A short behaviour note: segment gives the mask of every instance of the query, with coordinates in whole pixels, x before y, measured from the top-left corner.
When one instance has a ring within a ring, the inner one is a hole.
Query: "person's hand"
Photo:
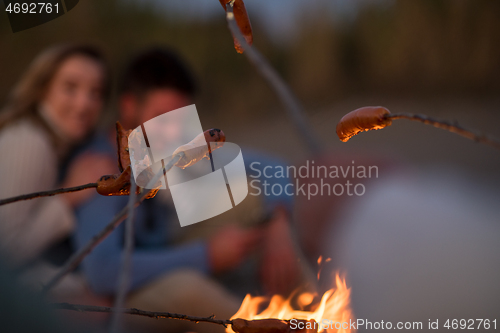
[[[96,182],[102,175],[111,174],[117,172],[117,164],[115,160],[104,154],[90,153],[86,153],[75,158],[70,165],[64,181],[63,182],[62,187],[72,187]],[[93,189],[87,189],[70,193],[62,195],[63,199],[67,201],[70,206],[74,208],[88,199],[97,192]]]
[[[300,275],[300,269],[298,263],[298,257],[295,251],[291,235],[290,226],[287,212],[282,208],[277,208],[265,234],[263,247],[264,251],[260,271],[261,281],[263,285],[265,292],[271,295],[278,294],[287,295],[295,287]]]
[[[254,249],[261,238],[261,230],[257,229],[242,229],[235,226],[229,226],[216,233],[209,241],[208,252],[210,267],[214,273],[219,273],[235,267],[243,261],[249,253]]]

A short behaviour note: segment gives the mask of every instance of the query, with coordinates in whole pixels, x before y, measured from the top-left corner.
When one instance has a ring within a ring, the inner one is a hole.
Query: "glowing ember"
[[[324,258],[320,255],[317,261],[318,265],[318,270],[317,277],[318,281],[320,280],[320,276],[322,268],[323,259]],[[331,258],[327,258],[324,262],[330,262],[331,260]]]
[[[350,288],[347,288],[345,280],[340,278],[338,273],[335,278],[335,287],[325,292],[316,307],[314,311],[299,310],[292,307],[292,298],[295,298],[298,306],[303,307],[309,306],[312,302],[314,298],[313,294],[305,292],[298,295],[292,294],[291,298],[285,299],[278,295],[272,297],[267,307],[261,311],[259,310],[270,300],[265,297],[254,297],[247,295],[243,301],[239,310],[231,319],[239,318],[249,320],[266,319],[271,318],[288,320],[293,319],[315,320],[318,324],[327,322],[332,323],[340,322],[338,323],[348,322],[354,318],[350,305]],[[318,325],[318,332],[352,332],[348,329],[343,329],[337,330],[333,324],[327,325]],[[234,333],[230,325],[226,329],[226,333]],[[327,330],[322,328],[327,326]]]

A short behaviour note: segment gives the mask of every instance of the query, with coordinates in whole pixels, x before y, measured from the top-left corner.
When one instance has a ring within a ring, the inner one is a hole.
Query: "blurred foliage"
[[[381,93],[393,95],[417,93],[434,94],[496,94],[500,88],[500,0],[396,0],[392,6],[379,6],[372,2],[362,6],[354,21],[338,22],[321,8],[296,19],[301,31],[288,43],[273,43],[259,23],[258,19],[254,19],[254,34],[255,44],[285,78],[307,107],[327,105],[346,96],[367,93]],[[69,13],[47,24],[14,34],[5,19],[0,21],[0,102],[4,101],[16,80],[36,54],[51,44],[70,41],[87,42],[101,46],[108,55],[115,74],[119,72],[130,57],[142,48],[153,45],[168,45],[178,50],[187,60],[197,74],[201,93],[196,103],[212,113],[212,120],[231,114],[237,108],[239,122],[262,115],[279,104],[274,95],[244,57],[235,53],[222,10],[219,17],[196,21],[165,14],[152,6],[115,0],[85,0]],[[247,1],[247,7],[251,7],[253,2]]]

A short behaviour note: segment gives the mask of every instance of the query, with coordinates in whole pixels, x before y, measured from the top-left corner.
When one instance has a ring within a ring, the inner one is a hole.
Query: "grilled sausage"
[[[129,195],[131,184],[130,182],[131,172],[132,174],[130,164],[121,174],[109,175],[105,175],[100,178],[97,183],[97,192],[104,196],[116,196]],[[146,199],[153,198],[159,190],[154,188],[146,197]],[[141,193],[141,188],[137,186],[137,194]]]
[[[109,175],[105,175],[100,178],[97,183],[97,192],[102,195],[107,196],[116,196],[129,195],[131,186],[130,179],[132,175],[128,145],[128,136],[131,131],[125,131],[118,121],[116,127],[117,133],[118,155],[118,164],[120,169],[123,170],[121,174]],[[194,164],[204,158],[209,158],[209,154],[214,149],[222,147],[225,141],[225,135],[220,129],[210,129],[197,136],[190,142],[176,149],[173,155],[183,151],[186,155],[175,164],[179,167],[185,168]],[[142,171],[138,177],[145,177],[148,179],[154,176],[151,168]],[[147,199],[154,197],[162,183],[157,184],[158,188],[150,192],[146,198]],[[140,193],[141,188],[137,186],[137,193]]]
[[[128,145],[128,137],[133,130],[125,130],[118,120],[116,123],[117,140],[118,156],[118,166],[121,173],[130,165],[130,157]]]
[[[246,41],[251,46],[253,42],[253,37],[251,25],[245,6],[243,0],[235,0],[233,6],[233,11],[235,20],[240,30]],[[234,44],[235,48],[238,53],[243,53],[243,48],[233,35]],[[232,0],[219,0],[225,11],[226,9],[226,4]]]
[[[385,116],[391,113],[385,107],[364,107],[359,109],[352,111],[343,117],[337,125],[336,130],[338,136],[341,141],[346,142],[352,137],[357,134],[364,131],[381,129],[385,127],[390,126],[392,122],[391,119],[387,119]]]
[[[300,320],[294,319],[294,326],[288,321],[277,319],[246,320],[237,318],[232,320],[232,329],[237,333],[313,333],[318,331],[319,325],[315,320]]]
[[[177,148],[174,152],[172,157],[181,152],[185,152],[185,156],[180,159],[175,165],[183,169],[192,165],[198,162],[202,159],[205,158],[209,159],[209,153],[211,153],[213,149],[216,149],[222,147],[225,141],[225,136],[224,132],[218,129],[210,129],[196,136],[193,140],[188,143]]]
[[[232,328],[234,332],[241,333],[290,333],[290,328],[287,322],[282,320],[276,319],[249,320],[242,319],[232,319]]]

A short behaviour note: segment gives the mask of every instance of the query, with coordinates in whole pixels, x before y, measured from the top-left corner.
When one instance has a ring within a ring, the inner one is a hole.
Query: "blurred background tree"
[[[443,118],[456,119],[463,124],[498,135],[500,75],[500,1],[494,0],[299,0],[248,0],[246,5],[253,23],[255,44],[289,83],[308,111],[317,130],[328,146],[339,150],[368,149],[382,146],[414,163],[437,162],[462,165],[495,176],[500,166],[500,159],[495,152],[446,133],[416,125],[401,125],[379,133],[363,136],[346,146],[341,146],[334,133],[335,124],[342,115],[358,107],[371,104],[382,104],[398,112],[420,112]],[[225,129],[234,142],[252,145],[293,159],[304,155],[295,148],[299,141],[286,120],[278,100],[244,57],[235,53],[220,4],[215,0],[85,0],[69,13],[44,25],[13,34],[5,17],[0,22],[0,103],[4,103],[10,89],[35,55],[50,44],[69,41],[88,42],[101,46],[108,55],[116,75],[130,57],[142,48],[153,45],[168,45],[178,50],[193,68],[199,80],[200,94],[196,102],[205,128],[217,126]],[[251,137],[252,125],[259,126],[260,138]]]

